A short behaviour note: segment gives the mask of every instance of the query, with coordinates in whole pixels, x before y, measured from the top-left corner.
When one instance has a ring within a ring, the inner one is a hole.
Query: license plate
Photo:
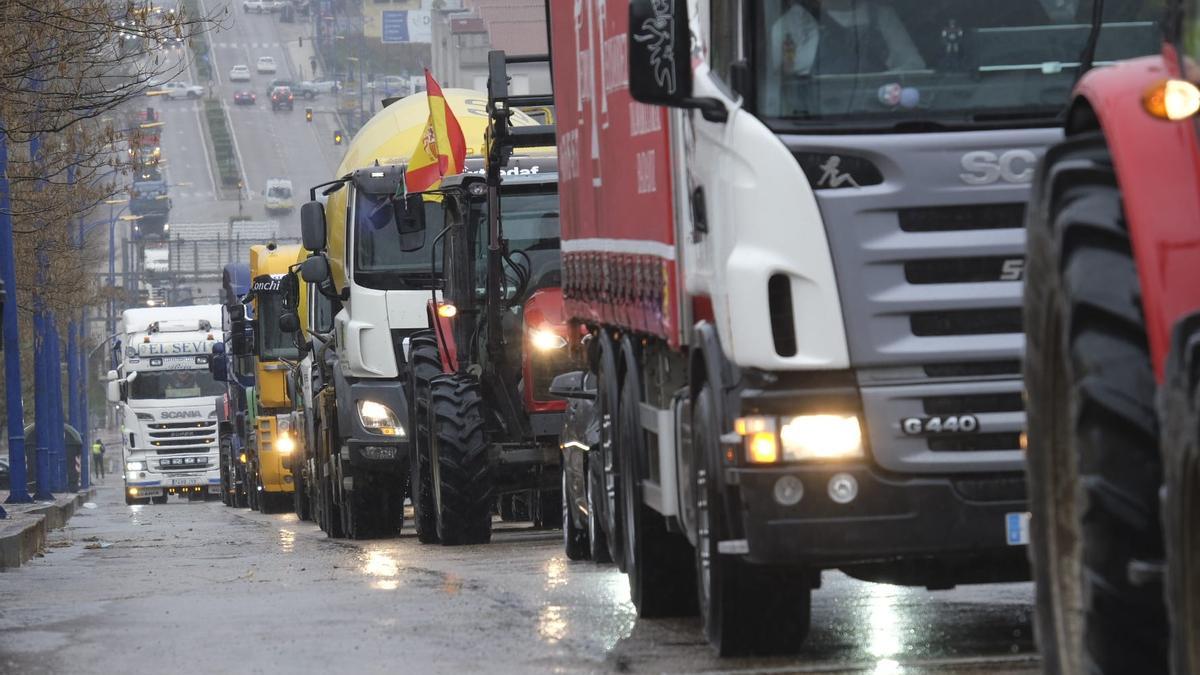
[[[1030,512],[1014,512],[1005,514],[1005,522],[1006,538],[1007,544],[1011,546],[1028,545],[1030,537],[1029,532]]]
[[[182,486],[189,486],[204,485],[205,481],[201,478],[187,478],[175,477],[177,478],[172,478],[170,484],[177,487]]]

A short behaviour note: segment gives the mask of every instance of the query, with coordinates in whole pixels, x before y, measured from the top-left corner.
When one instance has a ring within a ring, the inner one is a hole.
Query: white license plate
[[[1006,543],[1011,546],[1028,545],[1030,538],[1029,532],[1030,512],[1013,512],[1005,514]]]
[[[201,478],[195,478],[177,477],[170,480],[170,485],[178,487],[181,486],[191,486],[204,485],[207,483]]]

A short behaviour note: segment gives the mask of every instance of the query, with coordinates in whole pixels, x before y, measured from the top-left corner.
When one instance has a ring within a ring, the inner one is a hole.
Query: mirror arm
[[[691,97],[681,100],[682,108],[699,110],[703,118],[707,121],[715,123],[724,123],[728,121],[729,113],[723,102],[716,98],[706,97]]]

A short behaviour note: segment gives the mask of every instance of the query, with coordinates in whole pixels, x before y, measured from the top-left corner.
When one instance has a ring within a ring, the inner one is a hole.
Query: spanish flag
[[[466,155],[466,145],[462,129],[443,95],[440,87],[426,67],[425,74],[430,114],[425,128],[407,166],[405,186],[407,193],[420,192],[437,188],[444,176],[458,174],[464,169]]]

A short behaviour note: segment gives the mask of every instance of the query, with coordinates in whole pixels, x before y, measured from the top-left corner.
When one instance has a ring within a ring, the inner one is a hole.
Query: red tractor
[[[1025,302],[1029,496],[1032,513],[1030,553],[1037,582],[1036,621],[1047,673],[1200,673],[1200,267],[1200,149],[1196,114],[1200,106],[1200,1],[1171,0],[1161,54],[1089,71],[1080,79],[1067,112],[1065,140],[1047,153],[1039,170],[1029,214]]]

